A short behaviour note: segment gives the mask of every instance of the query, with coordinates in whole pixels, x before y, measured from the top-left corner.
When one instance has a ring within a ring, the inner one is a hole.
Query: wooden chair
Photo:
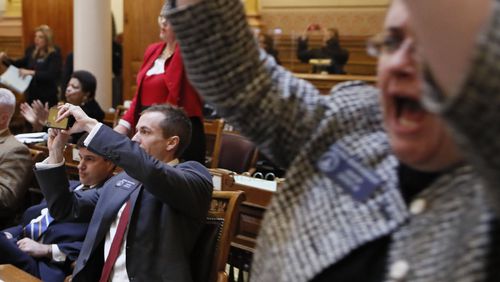
[[[250,140],[243,136],[235,133],[224,132],[222,135],[218,163],[217,167],[229,170],[240,174],[246,172],[253,173],[257,159],[258,153],[257,147]]]
[[[222,133],[224,126],[224,119],[216,119],[210,120],[206,119],[208,120],[204,120],[204,130],[206,138],[206,149],[207,147],[206,154],[206,161],[205,166],[212,168],[216,168],[218,165],[219,156],[221,144],[221,139]]]
[[[212,200],[206,223],[195,246],[191,261],[191,266],[193,274],[193,281],[198,282],[221,282],[228,281],[228,275],[225,271],[232,239],[233,239],[236,230],[240,206],[245,197],[243,191],[214,191],[212,195]]]

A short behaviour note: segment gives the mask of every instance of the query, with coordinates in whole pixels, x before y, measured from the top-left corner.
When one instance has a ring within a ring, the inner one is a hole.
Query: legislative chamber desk
[[[326,95],[330,93],[331,88],[340,83],[348,81],[362,81],[368,84],[372,84],[372,85],[376,83],[376,77],[371,75],[352,75],[344,74],[346,75],[323,74],[299,73],[293,73],[297,77],[306,80],[310,82],[319,90],[321,94]]]
[[[2,264],[4,265],[0,265],[0,281],[11,282],[41,282],[41,280],[21,270],[10,264]]]
[[[235,180],[236,174],[222,169],[209,169],[214,178],[214,186],[216,190],[231,191],[245,191],[246,200],[241,204],[238,223],[235,236],[231,244],[231,249],[228,263],[240,270],[248,272],[251,266],[251,261],[256,245],[256,239],[258,235],[265,211],[271,200],[271,198],[275,192],[270,189],[262,189],[252,186],[252,181],[246,182],[249,185],[242,184]],[[283,182],[278,180],[276,186],[277,190]],[[259,182],[264,181],[259,179]]]

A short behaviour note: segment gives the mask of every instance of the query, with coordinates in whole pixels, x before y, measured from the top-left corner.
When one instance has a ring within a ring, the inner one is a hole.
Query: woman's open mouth
[[[417,128],[425,117],[427,113],[423,108],[420,103],[420,101],[414,98],[410,97],[398,96],[394,96],[395,114],[395,122],[398,128],[405,130],[412,130]]]

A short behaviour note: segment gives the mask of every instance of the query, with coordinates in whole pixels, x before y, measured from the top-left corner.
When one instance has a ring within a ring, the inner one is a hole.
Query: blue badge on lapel
[[[334,182],[341,187],[355,199],[359,201],[365,201],[383,181],[373,172],[366,168],[355,159],[348,154],[340,145],[333,144],[326,153],[321,156],[317,163],[317,168],[326,175]]]
[[[130,181],[126,179],[122,179],[118,181],[117,181],[115,185],[117,187],[130,188],[134,187],[137,184],[134,182]]]

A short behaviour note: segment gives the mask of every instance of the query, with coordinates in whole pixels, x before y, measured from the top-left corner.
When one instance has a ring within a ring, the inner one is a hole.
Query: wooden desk
[[[238,223],[236,228],[235,237],[232,242],[232,246],[249,252],[253,252],[256,244],[256,240],[264,214],[270,202],[274,192],[261,189],[236,183],[230,173],[226,171],[218,169],[211,169],[211,173],[221,177],[221,190],[226,191],[245,191],[246,200],[241,204]]]
[[[2,281],[11,282],[41,282],[41,280],[22,270],[12,265],[8,264],[3,264],[5,265],[0,265],[0,278]]]
[[[245,192],[246,201],[241,203],[238,221],[234,237],[231,243],[231,247],[228,262],[230,266],[230,273],[233,273],[235,267],[239,272],[239,279],[229,281],[242,281],[242,272],[249,272],[251,267],[253,254],[255,250],[256,241],[262,222],[263,218],[274,192],[236,183],[231,172],[221,169],[209,169],[214,178],[220,178],[213,182],[219,189],[227,191],[236,191],[240,190]]]
[[[375,84],[377,80],[375,76],[365,75],[340,75],[320,74],[298,73],[294,73],[295,76],[299,78],[304,79],[310,82],[319,90],[321,94],[328,95],[332,87],[339,83],[356,80],[363,81],[369,84]]]

